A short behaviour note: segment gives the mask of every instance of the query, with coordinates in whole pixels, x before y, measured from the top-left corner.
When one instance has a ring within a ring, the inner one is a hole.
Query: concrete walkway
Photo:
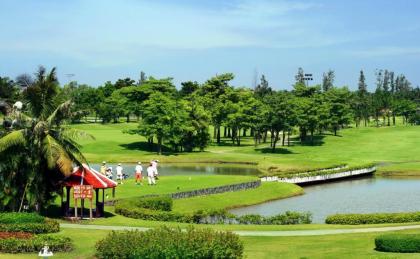
[[[367,228],[343,229],[330,229],[308,230],[269,231],[231,231],[241,236],[312,236],[323,235],[344,234],[359,233],[380,232],[395,231],[399,230],[420,229],[420,225],[408,225],[404,226],[377,227]],[[60,226],[62,228],[81,229],[104,230],[134,230],[145,231],[151,228],[141,227],[117,226],[91,225],[75,224],[61,223]]]

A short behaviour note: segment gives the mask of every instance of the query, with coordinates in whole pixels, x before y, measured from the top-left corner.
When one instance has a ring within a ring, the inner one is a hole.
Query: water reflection
[[[168,164],[160,163],[158,169],[159,167],[159,174],[162,175],[256,175],[259,173],[256,166],[244,165],[245,166],[240,165],[212,164],[214,165],[204,164]],[[123,162],[124,173],[132,176],[134,173],[134,169],[137,164],[124,164]],[[101,164],[90,164],[91,167],[97,170],[100,168]],[[115,175],[115,169],[117,164],[106,164],[112,167]],[[147,167],[147,164],[142,164],[145,171]]]
[[[288,210],[297,211],[309,211],[313,213],[313,219],[315,223],[323,223],[327,215],[338,213],[362,213],[385,212],[420,211],[420,179],[412,179],[380,178],[370,177],[304,187],[306,193],[300,196],[269,202],[263,204],[231,210],[234,213],[240,215],[252,213],[256,213],[264,215],[274,215]]]

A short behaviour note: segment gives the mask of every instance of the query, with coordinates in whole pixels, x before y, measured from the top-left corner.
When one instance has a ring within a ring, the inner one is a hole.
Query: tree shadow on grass
[[[314,135],[312,140],[311,141],[311,136],[307,136],[305,141],[301,142],[299,138],[298,137],[294,138],[291,138],[295,144],[295,145],[308,146],[323,146],[321,145],[325,144],[324,137],[325,139],[325,135]]]
[[[263,153],[280,154],[298,154],[286,148],[276,147],[276,148],[273,153],[273,151],[271,147],[266,147],[262,148],[256,148],[255,151]]]
[[[254,146],[254,144],[250,143],[243,144],[242,142],[240,146],[238,146],[236,143],[234,144],[231,139],[221,139],[220,143],[217,143],[215,138],[211,144],[213,146],[221,146],[236,147],[241,147]],[[242,139],[241,142],[243,141]]]
[[[157,152],[158,150],[158,146],[155,142],[154,144],[153,142],[152,149],[149,143],[142,141],[138,141],[140,142],[135,142],[124,144],[122,144],[118,145],[128,150],[134,150],[150,152]],[[162,145],[162,155],[168,156],[171,155],[177,155],[177,153],[173,152],[168,146]]]
[[[63,219],[62,211],[60,206],[55,204],[49,206],[48,207],[46,210],[41,211],[41,215],[51,218],[56,219]],[[84,218],[85,217],[89,217],[89,210],[88,205],[89,207],[88,200],[86,200],[85,203],[85,207],[83,211]],[[102,218],[110,218],[116,216],[116,215],[110,212],[106,211],[104,213],[104,217]],[[73,213],[74,211],[74,207],[70,208]],[[80,207],[79,209],[79,217],[80,215]]]

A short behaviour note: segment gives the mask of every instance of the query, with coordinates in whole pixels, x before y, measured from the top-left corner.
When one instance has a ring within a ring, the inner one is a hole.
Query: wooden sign
[[[78,186],[74,186],[74,190],[73,193],[74,199],[92,199],[93,197],[93,186],[91,185],[76,185]]]

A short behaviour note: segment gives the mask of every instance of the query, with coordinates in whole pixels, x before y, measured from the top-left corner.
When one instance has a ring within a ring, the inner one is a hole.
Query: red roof
[[[64,184],[66,186],[70,186],[72,187],[76,185],[92,185],[94,189],[100,189],[113,188],[117,186],[116,182],[111,180],[105,176],[95,170],[84,164],[83,163],[83,168],[75,167],[73,173],[69,177],[65,179]]]

